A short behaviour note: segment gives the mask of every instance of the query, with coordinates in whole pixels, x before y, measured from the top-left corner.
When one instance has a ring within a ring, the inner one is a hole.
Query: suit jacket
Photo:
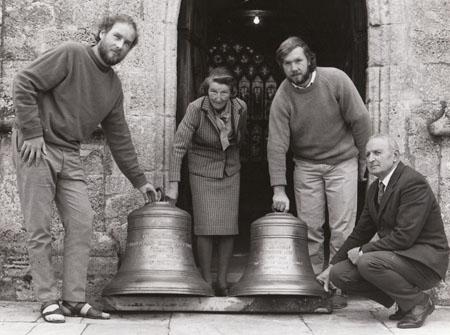
[[[188,165],[189,173],[211,178],[220,178],[233,175],[240,170],[240,159],[239,146],[246,130],[247,110],[247,106],[243,100],[236,98],[231,99],[234,138],[227,149],[223,152],[220,137],[220,132],[216,124],[215,119],[214,111],[207,96],[197,99],[189,104],[185,115],[176,132],[172,148],[169,172],[169,181],[180,181],[180,170],[183,157],[188,151]]]
[[[375,251],[392,251],[400,255],[417,261],[427,266],[444,278],[448,266],[449,256],[449,247],[444,228],[439,206],[431,189],[425,178],[416,171],[400,162],[392,175],[379,206],[377,205],[378,181],[372,183],[367,193],[365,205],[359,221],[350,235],[330,263],[334,264],[347,258],[347,251],[355,247],[360,247],[363,253]],[[380,238],[375,241],[370,241],[377,232]]]

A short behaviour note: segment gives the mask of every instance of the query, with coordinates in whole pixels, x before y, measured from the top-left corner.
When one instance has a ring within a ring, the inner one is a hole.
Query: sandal
[[[53,323],[64,323],[65,319],[63,313],[60,308],[58,301],[49,301],[42,304],[40,311],[42,317],[46,322]]]
[[[61,307],[62,311],[65,316],[76,317],[82,317],[94,319],[110,319],[110,314],[98,310],[93,307],[89,304],[85,302],[76,303],[75,305],[72,305],[66,301],[62,301]]]

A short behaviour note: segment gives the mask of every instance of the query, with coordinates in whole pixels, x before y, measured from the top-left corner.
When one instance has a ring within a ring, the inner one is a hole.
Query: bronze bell
[[[251,241],[249,259],[243,275],[239,281],[230,289],[230,295],[236,296],[257,295],[298,295],[325,296],[325,291],[317,281],[315,277],[309,256],[307,244],[307,226],[293,215],[286,213],[271,213],[253,222],[251,226]]]
[[[214,295],[212,289],[201,276],[194,262],[191,239],[191,218],[189,214],[165,201],[159,201],[150,203],[130,213],[128,217],[128,231],[126,250],[119,271],[110,283],[103,290],[103,296],[135,294],[166,294],[210,296]]]

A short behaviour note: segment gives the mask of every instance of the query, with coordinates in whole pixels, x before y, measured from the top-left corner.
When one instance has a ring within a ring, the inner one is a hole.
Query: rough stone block
[[[120,75],[124,92],[124,105],[127,116],[135,116],[133,115],[151,117],[156,114],[156,110],[152,108],[152,104],[149,98],[149,92],[152,92],[153,81],[149,81],[148,79],[150,75],[148,72],[136,67],[124,67],[121,68]]]
[[[138,22],[144,18],[143,7],[147,1],[131,1],[113,0],[108,1],[109,5],[109,14],[125,14],[129,15],[134,18]],[[159,0],[155,2],[160,3]],[[152,3],[154,2],[156,1],[152,1]]]
[[[415,55],[418,61],[422,63],[450,63],[450,30],[436,29],[437,30],[423,29],[415,29],[410,32],[411,43],[414,47]]]
[[[107,199],[106,204],[105,213],[105,217],[109,219],[117,217],[126,217],[134,210],[144,205],[144,200],[141,194],[137,191],[135,191],[134,194],[127,194],[111,196],[111,197]]]
[[[84,171],[86,175],[98,176],[102,176],[104,171],[103,166],[104,147],[99,145],[96,149],[92,144],[88,149],[86,146],[83,146],[80,151],[80,154]]]
[[[414,83],[416,83],[416,88],[421,95],[421,98],[426,101],[435,100],[441,100],[450,101],[450,92],[448,88],[448,79],[450,76],[450,66],[443,64],[420,64],[415,68],[417,72]],[[418,82],[421,85],[417,85]]]
[[[119,170],[118,174],[106,176],[105,181],[105,195],[108,197],[113,195],[129,193],[133,192],[133,187],[129,180],[123,175],[122,175]]]
[[[427,125],[426,121],[419,113],[415,113],[413,117],[410,119],[408,133],[408,140],[407,144],[409,149],[409,160],[413,163],[413,167],[425,176],[435,194],[438,194],[439,174],[439,147],[434,143],[430,139],[427,132]]]
[[[2,239],[2,232],[9,231],[14,233],[20,231],[22,227],[23,218],[21,212],[19,199],[17,191],[15,170],[13,166],[10,147],[10,137],[8,136],[2,137],[0,139],[0,201],[1,205],[0,226],[0,239]]]
[[[14,285],[16,289],[16,299],[19,301],[31,301],[35,300],[33,289],[30,282],[21,278],[17,278],[15,279],[14,280]]]
[[[444,27],[448,28],[448,18],[450,14],[450,8],[445,1],[439,0],[429,0],[427,1],[410,3],[408,7],[409,11],[409,22],[413,29],[420,29],[425,28],[429,31],[443,30]]]
[[[91,245],[92,247],[90,254],[91,256],[100,257],[117,257],[119,250],[120,246],[118,241],[117,241],[106,233],[102,232],[94,232]]]
[[[402,1],[388,0],[383,0],[379,1],[367,1],[368,15],[369,26],[375,26],[407,22],[408,20],[407,11],[408,13],[408,7],[407,2]]]
[[[79,27],[71,27],[73,28],[61,29],[51,28],[42,30],[37,34],[35,44],[35,48],[39,54],[47,50],[58,46],[63,42],[71,41],[78,42],[88,45],[91,45],[95,43],[94,35],[92,33],[90,29]]]
[[[93,223],[95,231],[105,231],[104,222],[104,210],[105,206],[104,183],[104,176],[87,176],[88,191],[88,195],[91,205],[91,206],[94,211],[94,221]]]
[[[96,33],[96,29],[94,29],[101,17],[107,14],[108,4],[109,1],[105,0],[85,0],[81,2],[76,0],[66,0],[62,1],[57,1],[54,6],[55,17],[56,25],[60,28],[73,27],[71,26],[86,27],[91,29],[92,33]]]
[[[22,0],[6,0],[6,10],[4,14],[4,25],[3,29],[4,37],[3,44],[7,53],[7,58],[12,59],[25,59],[27,60],[34,59],[36,55],[36,48],[37,34],[43,29],[51,27],[54,23],[53,9],[51,5],[42,1]]]
[[[118,245],[117,254],[119,258],[125,253],[126,246],[127,232],[127,219],[124,217],[120,218],[116,218],[108,219],[106,225],[107,229],[107,233],[114,241]]]
[[[393,25],[384,25],[376,27],[371,27],[368,31],[368,53],[369,57],[368,64],[370,66],[382,66],[402,64],[402,63],[407,62],[410,47],[410,43],[408,39],[408,26],[405,24],[397,24]]]
[[[140,165],[144,171],[157,171],[162,169],[164,145],[164,118],[165,117],[153,114],[148,116],[139,118],[133,116],[128,118],[130,129]]]
[[[0,279],[0,299],[5,300],[15,300],[17,299],[16,294],[16,289],[14,283],[11,279],[12,278],[8,278],[6,279]]]
[[[30,274],[30,267],[28,254],[21,254],[7,253],[10,254],[6,257],[6,261],[3,267],[5,276],[8,278],[18,278],[26,280],[26,279]]]
[[[12,109],[12,92],[13,82],[14,78],[18,71],[26,67],[31,61],[13,60],[8,60],[5,56],[3,63],[3,71],[1,87],[3,88],[2,96],[8,104],[7,107],[10,108],[6,115],[14,115],[14,111]],[[36,58],[33,55],[32,59]],[[5,51],[7,48],[5,45]]]

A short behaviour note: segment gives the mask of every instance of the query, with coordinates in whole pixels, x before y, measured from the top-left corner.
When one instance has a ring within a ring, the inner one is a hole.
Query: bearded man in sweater
[[[288,211],[290,204],[285,191],[286,181],[286,152],[291,148],[295,165],[293,181],[298,218],[308,225],[308,247],[314,271],[317,275],[326,267],[324,253],[324,226],[327,208],[330,231],[330,258],[334,256],[354,227],[357,208],[357,189],[358,175],[363,180],[365,171],[364,151],[366,143],[370,135],[370,121],[368,111],[350,78],[340,69],[328,67],[316,67],[315,55],[304,41],[298,37],[290,37],[281,43],[276,52],[277,61],[284,71],[286,78],[279,87],[271,105],[269,121],[269,134],[267,152],[271,185],[274,191],[273,200],[274,209],[280,211]]]
[[[46,52],[16,75],[13,87],[13,93],[16,116],[12,144],[17,173],[18,190],[26,229],[28,233],[28,248],[30,259],[32,279],[36,297],[42,303],[41,314],[46,322],[65,322],[64,315],[106,319],[110,316],[90,306],[85,299],[87,271],[94,214],[89,201],[84,173],[80,159],[80,142],[91,134],[100,123],[117,165],[134,186],[147,198],[148,191],[156,195],[154,187],[149,183],[139,165],[123,110],[123,93],[120,80],[111,67],[120,62],[137,43],[138,35],[136,25],[131,17],[124,14],[105,18],[99,27],[96,45],[92,47],[77,43],[66,43]],[[54,200],[65,228],[62,300],[60,305],[57,289],[57,284],[51,261],[51,204]]]

